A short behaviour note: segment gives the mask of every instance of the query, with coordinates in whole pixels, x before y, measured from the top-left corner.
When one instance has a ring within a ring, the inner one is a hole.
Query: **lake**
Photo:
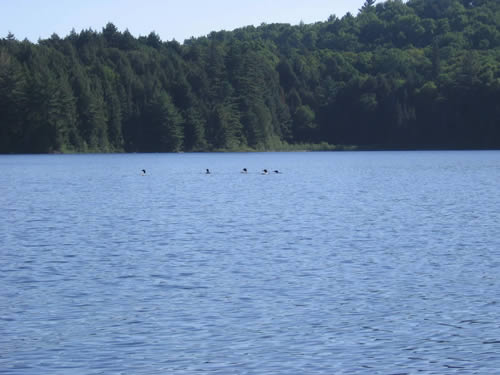
[[[498,374],[500,364],[500,151],[430,151],[422,152],[366,152],[59,155],[0,155],[0,374],[370,374]],[[283,173],[261,175],[262,168]]]

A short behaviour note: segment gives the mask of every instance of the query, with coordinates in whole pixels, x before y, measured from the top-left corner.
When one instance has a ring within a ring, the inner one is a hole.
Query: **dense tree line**
[[[86,30],[61,38],[56,34],[35,44],[26,40],[18,41],[12,33],[0,40],[0,153],[90,152],[170,152],[181,151],[275,149],[302,143],[394,148],[500,148],[500,2],[496,0],[390,0],[376,4],[374,0],[367,0],[357,15],[332,16],[326,21],[308,25],[268,24],[212,33],[205,37],[189,39],[182,44],[175,41],[163,42],[155,32],[136,38],[127,31],[121,32],[110,22],[101,32]]]

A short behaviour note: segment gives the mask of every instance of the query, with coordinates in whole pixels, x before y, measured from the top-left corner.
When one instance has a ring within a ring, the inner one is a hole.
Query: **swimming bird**
[[[142,171],[142,175],[145,175],[146,174],[146,170],[144,169],[140,170]]]
[[[211,173],[209,169],[207,167],[206,172],[206,174],[210,174]]]
[[[267,169],[263,169],[262,174],[267,175],[268,174],[268,170]]]
[[[242,173],[246,174],[247,172],[248,174],[247,168],[243,168],[241,172]]]
[[[277,174],[280,174],[283,173],[278,170],[274,170],[273,172]]]

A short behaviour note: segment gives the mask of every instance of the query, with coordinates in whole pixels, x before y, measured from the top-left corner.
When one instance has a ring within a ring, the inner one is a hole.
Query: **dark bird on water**
[[[246,174],[248,172],[247,169],[248,168],[243,168],[241,173],[245,173]]]
[[[209,169],[207,167],[206,172],[206,174],[210,174],[211,173]]]
[[[143,175],[145,175],[146,174],[146,170],[144,169],[141,170]]]
[[[263,169],[262,174],[268,175],[266,174],[268,174],[268,170],[267,169]]]

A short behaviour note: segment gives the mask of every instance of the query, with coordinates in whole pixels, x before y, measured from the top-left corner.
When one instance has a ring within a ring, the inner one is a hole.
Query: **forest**
[[[120,31],[110,22],[100,31],[89,29],[62,37],[55,34],[36,43],[18,40],[10,33],[0,41],[0,153],[145,152],[250,151],[301,149],[500,149],[500,1],[496,0],[367,0],[356,15],[325,15],[326,20],[312,24],[264,24],[227,31],[215,31],[204,37],[192,38],[183,42],[164,41],[153,31],[147,36],[134,37],[128,30]]]

